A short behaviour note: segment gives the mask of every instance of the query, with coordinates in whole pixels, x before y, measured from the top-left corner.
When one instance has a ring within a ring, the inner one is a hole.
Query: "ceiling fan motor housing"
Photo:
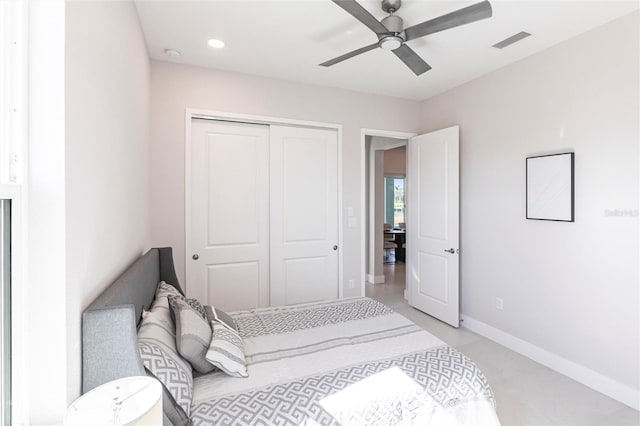
[[[395,33],[399,33],[403,31],[403,22],[402,18],[396,15],[391,15],[382,19],[381,23],[389,30],[389,32]]]

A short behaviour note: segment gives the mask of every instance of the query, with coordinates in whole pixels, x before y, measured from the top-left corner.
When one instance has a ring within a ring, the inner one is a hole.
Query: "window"
[[[400,223],[405,223],[404,191],[405,177],[385,177],[385,223],[391,224],[395,227],[399,227]]]

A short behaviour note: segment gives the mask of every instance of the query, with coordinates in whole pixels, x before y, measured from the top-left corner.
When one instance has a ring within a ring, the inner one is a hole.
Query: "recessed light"
[[[212,39],[208,40],[208,45],[213,48],[223,48],[225,45],[223,41],[216,39]]]
[[[172,49],[164,49],[164,54],[169,57],[176,58],[181,56],[181,54],[178,50]]]

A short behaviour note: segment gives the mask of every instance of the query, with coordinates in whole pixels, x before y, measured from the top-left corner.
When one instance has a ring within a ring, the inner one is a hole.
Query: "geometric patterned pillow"
[[[213,334],[209,348],[206,354],[206,360],[229,375],[235,377],[248,377],[244,353],[242,340],[238,333],[233,329],[225,324],[214,320],[210,322]]]
[[[175,329],[169,317],[168,307],[159,306],[155,306],[144,317],[138,331],[138,347],[144,366],[159,379],[169,391],[175,400],[188,416],[190,412],[193,390],[193,379],[191,365],[179,356],[176,348]],[[168,406],[163,408],[167,410]]]
[[[138,342],[138,346],[141,357],[145,367],[155,375],[165,386],[169,391],[175,400],[189,417],[193,392],[193,380],[190,368],[185,367],[185,362],[181,360],[179,356],[169,350],[161,344],[157,342],[143,340]]]
[[[173,295],[182,297],[182,294],[173,286],[161,280],[156,289],[154,301],[152,305],[152,310],[157,307],[166,308],[168,313],[169,306],[168,302],[167,297]]]
[[[179,354],[188,361],[195,370],[201,373],[207,373],[212,371],[216,368],[206,360],[205,356],[211,340],[212,334],[211,326],[209,324],[192,305],[188,303],[189,299],[180,298],[172,296],[168,297],[169,302],[176,326],[176,344]]]
[[[170,306],[177,300],[181,302],[185,303],[198,313],[202,319],[206,319],[205,313],[205,309],[201,303],[197,299],[191,298],[187,298],[181,295],[169,295],[167,298]]]
[[[162,397],[163,413],[169,422],[170,425],[177,426],[193,426],[191,421],[182,408],[175,400],[164,384],[162,385],[163,391],[163,399]],[[145,372],[148,377],[152,377],[157,380],[158,379],[149,369],[145,368]]]

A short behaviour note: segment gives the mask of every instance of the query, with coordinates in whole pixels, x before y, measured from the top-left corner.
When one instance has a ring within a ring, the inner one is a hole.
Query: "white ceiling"
[[[408,43],[433,69],[417,77],[391,52],[376,49],[328,68],[317,66],[322,62],[377,41],[376,35],[330,0],[249,1],[239,0],[182,1],[136,0],[136,6],[151,56],[156,59],[357,91],[420,100],[433,96],[638,9],[638,1],[508,1],[492,0],[493,14],[491,18],[428,36]],[[402,8],[396,13],[404,19],[405,28],[480,1],[403,0]],[[502,50],[490,46],[520,31],[530,32],[532,36]],[[360,0],[361,4],[379,20],[385,16],[378,0]],[[209,38],[219,38],[227,44],[223,49],[213,49],[206,44]],[[163,51],[168,48],[179,50],[182,55],[176,59],[167,57]]]

